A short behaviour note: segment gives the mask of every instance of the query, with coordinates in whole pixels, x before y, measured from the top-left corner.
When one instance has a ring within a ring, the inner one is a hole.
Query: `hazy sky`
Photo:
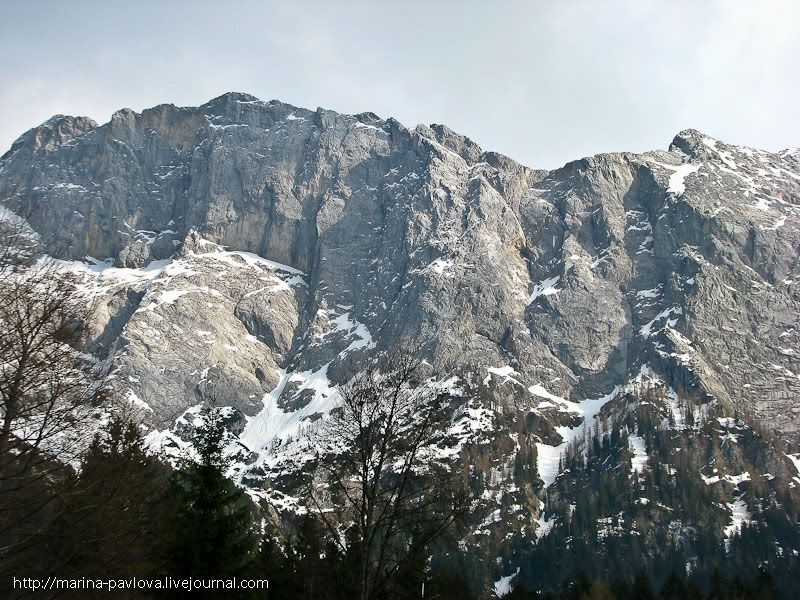
[[[1,1],[0,6],[0,152],[4,152],[18,135],[56,113],[87,115],[104,123],[117,108],[128,107],[138,111],[161,102],[196,106],[226,91],[241,91],[310,108],[321,106],[348,113],[371,111],[407,124],[443,123],[473,139],[484,148],[502,152],[530,166],[550,168],[598,152],[666,147],[676,132],[692,126],[725,141],[775,150],[800,144],[800,3],[793,1],[614,0],[525,2],[479,1],[266,2],[222,1]]]

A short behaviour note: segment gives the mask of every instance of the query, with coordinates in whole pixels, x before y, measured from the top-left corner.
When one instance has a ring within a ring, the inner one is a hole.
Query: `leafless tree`
[[[309,499],[340,549],[355,559],[358,569],[358,597],[363,600],[375,598],[387,591],[394,576],[412,559],[417,557],[448,531],[467,511],[471,498],[464,472],[432,460],[435,441],[449,422],[448,396],[417,380],[418,365],[406,352],[385,363],[384,368],[370,367],[341,389],[341,401],[319,433],[319,452],[315,477],[308,490]]]
[[[74,462],[90,441],[98,410],[106,396],[100,371],[90,358],[77,350],[85,317],[82,303],[71,284],[59,275],[54,262],[43,259],[36,260],[31,250],[37,243],[21,218],[6,215],[0,221],[0,562],[6,563],[11,556],[34,543],[42,536],[43,513],[47,511],[56,495],[54,482],[66,472],[64,466]]]

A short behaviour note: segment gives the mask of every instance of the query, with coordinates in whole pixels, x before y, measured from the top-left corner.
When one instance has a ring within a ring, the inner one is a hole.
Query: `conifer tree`
[[[60,517],[54,525],[57,542],[50,545],[50,553],[54,568],[74,576],[108,577],[123,576],[146,576],[156,568],[154,560],[159,544],[163,543],[162,524],[170,520],[173,507],[167,489],[168,467],[147,453],[141,429],[134,423],[115,416],[95,438],[82,461],[81,469],[72,493],[65,500]]]
[[[177,517],[174,521],[171,547],[167,562],[171,576],[225,579],[246,576],[253,565],[257,547],[252,504],[245,494],[224,476],[229,463],[224,452],[228,437],[221,408],[212,407],[203,410],[200,416],[201,423],[194,429],[193,444],[197,456],[186,459],[173,478],[173,489],[178,501]]]

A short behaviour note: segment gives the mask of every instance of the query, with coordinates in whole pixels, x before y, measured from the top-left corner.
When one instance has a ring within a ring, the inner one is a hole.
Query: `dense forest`
[[[331,538],[322,519],[309,513],[290,524],[264,523],[259,508],[224,476],[225,423],[222,410],[206,410],[195,428],[193,457],[173,467],[148,453],[140,427],[113,418],[96,437],[82,459],[80,470],[53,467],[48,476],[31,484],[25,495],[50,500],[22,521],[4,523],[3,586],[10,595],[24,597],[25,593],[7,589],[12,576],[42,577],[55,573],[64,578],[104,579],[174,577],[268,579],[269,590],[236,593],[237,597],[320,599],[359,598],[357,540],[353,539],[344,551]],[[586,572],[602,570],[601,565],[628,565],[623,556],[636,550],[623,538],[602,555],[583,550],[585,563],[577,575],[540,591],[521,582],[505,598],[613,599],[700,599],[779,598],[779,587],[768,569],[745,568],[746,561],[733,557],[707,574],[686,578],[679,569],[652,578],[644,567],[632,577],[592,578]],[[374,590],[370,598],[416,598],[463,599],[486,597],[482,590],[471,589],[462,564],[423,555],[409,556],[380,590]],[[564,571],[549,561],[545,550],[539,559],[524,567],[529,571],[549,571],[556,579]],[[748,532],[736,543],[748,549],[758,546],[757,534]],[[88,597],[91,591],[53,593],[53,597]],[[220,590],[192,592],[199,597],[221,597]],[[552,545],[563,543],[554,536]],[[730,565],[743,565],[736,571]]]

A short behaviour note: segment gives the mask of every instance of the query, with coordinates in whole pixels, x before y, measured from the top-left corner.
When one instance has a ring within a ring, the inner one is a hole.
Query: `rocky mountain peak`
[[[462,542],[491,556],[518,556],[506,546],[522,535],[531,553],[546,535],[571,535],[575,510],[600,544],[632,528],[652,545],[678,530],[684,540],[705,527],[716,528],[720,549],[744,517],[765,522],[786,509],[762,504],[793,495],[800,460],[800,260],[800,163],[792,152],[772,153],[722,143],[692,129],[677,134],[668,151],[599,154],[551,171],[534,170],[480,146],[443,125],[408,127],[370,113],[347,115],[229,93],[196,108],[162,104],[139,113],[123,108],[101,127],[88,119],[59,116],[23,135],[0,161],[2,222],[24,223],[35,248],[61,259],[60,266],[94,308],[86,349],[109,367],[109,382],[144,415],[151,444],[169,454],[186,447],[183,430],[202,404],[225,405],[236,438],[234,479],[277,510],[302,512],[296,477],[315,452],[309,437],[337,404],[338,386],[395,347],[413,348],[423,363],[425,384],[447,398],[453,417],[430,452],[433,461],[466,461],[482,492],[473,532]],[[705,502],[693,513],[668,495],[674,477]],[[601,516],[586,512],[585,504],[598,488],[614,500]],[[657,512],[665,506],[682,517],[664,529]],[[795,546],[782,540],[787,557]]]
[[[243,432],[260,461],[274,461],[273,445],[292,440],[331,410],[337,387],[365,362],[402,342],[419,348],[432,377],[454,389],[454,403],[473,408],[470,435],[480,437],[486,415],[524,413],[539,451],[543,479],[553,477],[551,460],[588,419],[584,403],[607,397],[608,411],[626,411],[623,390],[641,387],[642,376],[673,400],[705,411],[742,412],[780,436],[783,451],[800,451],[800,386],[798,306],[800,173],[793,158],[724,144],[691,129],[679,133],[668,151],[605,154],[575,161],[553,171],[535,171],[499,154],[484,151],[468,138],[439,124],[408,129],[394,119],[304,109],[231,92],[196,108],[164,104],[136,113],[125,108],[102,127],[87,119],[60,117],[22,136],[0,163],[0,199],[6,209],[27,215],[44,248],[64,260],[99,307],[93,348],[114,367],[112,379],[150,409],[151,425],[167,432],[187,408],[211,401],[234,407],[240,423],[265,423],[263,433]]]
[[[712,138],[695,129],[690,128],[681,131],[674,137],[670,145],[670,150],[677,149],[690,156],[694,156],[705,147],[704,140],[712,140]]]
[[[4,154],[3,159],[20,150],[36,153],[50,153],[61,145],[66,144],[78,137],[98,127],[95,121],[87,117],[78,117],[63,115],[55,115],[40,125],[24,133],[12,146],[8,153]]]
[[[201,108],[229,107],[233,106],[237,103],[262,103],[262,101],[256,97],[246,93],[230,91],[223,94],[206,102]]]
[[[472,165],[480,161],[483,153],[482,149],[470,139],[462,135],[455,132],[446,126],[439,124],[431,124],[430,126],[418,125],[415,129],[415,131],[434,140],[451,151],[458,155],[469,164]]]

